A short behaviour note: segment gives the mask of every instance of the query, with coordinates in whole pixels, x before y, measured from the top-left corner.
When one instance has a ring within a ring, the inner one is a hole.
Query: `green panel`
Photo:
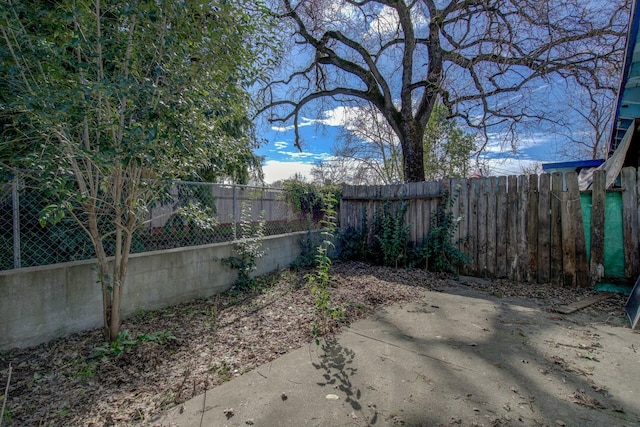
[[[622,194],[619,192],[607,192],[605,202],[605,224],[604,261],[605,275],[615,277],[625,277],[624,264],[624,247],[622,217]],[[590,193],[581,193],[581,201],[587,256],[588,261],[590,261],[591,235],[591,220],[592,198]]]
[[[591,228],[592,198],[591,193],[581,193],[581,208],[583,219],[583,223],[585,239],[587,258],[587,262],[590,262],[591,250]]]
[[[606,196],[605,215],[605,232],[604,259],[605,275],[616,277],[625,277],[624,254],[624,249],[622,203],[622,192],[607,192]]]

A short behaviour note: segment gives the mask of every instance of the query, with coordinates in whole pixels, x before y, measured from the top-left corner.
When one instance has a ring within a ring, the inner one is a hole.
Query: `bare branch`
[[[598,7],[576,0],[453,0],[442,6],[433,0],[396,1],[392,0],[280,0],[280,14],[293,29],[293,35],[299,43],[297,61],[304,65],[265,87],[266,102],[260,113],[270,110],[276,114],[271,121],[292,122],[296,130],[296,145],[300,148],[298,119],[303,109],[320,112],[316,101],[344,102],[350,100],[375,106],[396,134],[403,151],[405,178],[410,181],[423,179],[421,139],[435,104],[440,100],[454,117],[487,135],[497,129],[511,136],[514,144],[521,124],[556,120],[523,98],[523,94],[532,94],[535,86],[557,84],[556,76],[567,81],[567,88],[588,87],[613,92],[617,86],[601,74],[604,66],[621,62],[628,18],[630,0],[614,0]]]

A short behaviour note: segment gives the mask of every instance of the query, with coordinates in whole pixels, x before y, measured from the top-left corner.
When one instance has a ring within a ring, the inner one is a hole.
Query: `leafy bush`
[[[285,193],[286,200],[290,203],[296,213],[308,217],[314,222],[318,222],[322,220],[326,206],[326,201],[330,199],[335,200],[335,204],[330,208],[336,210],[340,199],[341,187],[337,185],[326,185],[322,186],[306,182],[299,179],[290,179],[283,182],[283,186]]]
[[[457,195],[450,197],[449,193],[445,191],[441,202],[435,210],[431,212],[430,227],[430,232],[423,241],[419,248],[415,251],[416,261],[424,264],[426,269],[435,272],[445,272],[457,274],[460,267],[469,260],[468,256],[461,251],[457,246],[465,241],[463,238],[455,239],[455,234],[458,228],[459,220],[454,217],[450,209],[455,202]]]
[[[345,229],[338,232],[337,236],[338,246],[338,257],[343,260],[348,261],[365,261],[371,258],[372,255],[367,240],[367,235],[366,226],[360,229],[350,226]]]
[[[370,262],[374,264],[396,267],[407,265],[409,248],[408,233],[408,228],[404,223],[404,215],[406,211],[404,205],[389,203],[385,203],[382,208],[376,211],[370,233],[367,224],[367,214],[365,209],[363,216],[361,228],[347,227],[338,234],[338,254],[342,260]]]
[[[253,216],[251,204],[244,202],[241,208],[240,230],[239,239],[236,243],[234,248],[236,255],[222,259],[222,262],[231,267],[238,270],[238,277],[235,284],[235,288],[240,291],[253,288],[256,284],[256,280],[251,277],[251,273],[257,268],[257,260],[264,255],[263,244],[266,223],[264,219],[264,211],[260,212],[259,219],[255,224],[252,220]]]
[[[403,205],[399,208],[396,206],[394,210],[390,204],[385,204],[382,213],[378,218],[375,237],[379,243],[382,260],[382,264],[386,266],[398,267],[406,264],[407,260],[407,253],[409,245],[408,236],[408,228],[404,223],[404,215],[407,208]]]

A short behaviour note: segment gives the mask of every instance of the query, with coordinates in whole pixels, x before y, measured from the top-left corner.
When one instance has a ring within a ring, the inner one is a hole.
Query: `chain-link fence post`
[[[237,188],[235,184],[232,184],[232,213],[233,211],[232,218],[232,223],[233,239],[236,240],[237,238],[237,199],[236,190]]]
[[[20,219],[19,212],[20,214],[19,199],[19,180],[17,177],[12,180],[12,206],[13,228],[13,248],[14,268],[21,268],[21,258],[20,235]]]

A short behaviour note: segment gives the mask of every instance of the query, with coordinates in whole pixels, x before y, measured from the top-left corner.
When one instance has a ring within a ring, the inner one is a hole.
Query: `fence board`
[[[577,176],[576,172],[566,173],[565,178],[568,191],[570,186],[575,190],[562,192],[561,221],[562,260],[562,284],[567,287],[576,287],[576,233],[574,217],[576,213],[575,205],[580,203],[579,193],[576,194],[575,189],[577,186]]]
[[[622,169],[621,179],[623,210],[623,227],[624,245],[625,267],[625,276],[628,278],[637,278],[639,269],[638,259],[639,251],[638,218],[638,208],[636,182],[637,184],[637,177],[635,168],[630,167]]]
[[[606,193],[605,187],[606,173],[603,169],[595,172],[593,176],[592,189],[591,235],[591,248],[590,271],[592,285],[601,280],[604,275],[604,225],[605,215]]]
[[[551,216],[550,220],[551,232],[550,265],[550,282],[554,285],[562,285],[562,231],[561,218],[563,181],[563,177],[562,173],[557,172],[552,174],[551,195]]]
[[[451,210],[452,216],[456,221],[460,216],[460,203],[458,189],[459,182],[460,180],[456,178],[452,178],[443,182],[442,185],[441,191],[443,194],[447,192],[451,201]],[[459,228],[454,231],[453,237],[455,243],[459,238]],[[457,226],[459,227],[459,221]],[[439,201],[442,203],[442,200]]]
[[[481,178],[479,183],[478,206],[478,210],[477,214],[478,218],[477,227],[478,238],[477,240],[478,244],[477,248],[478,260],[477,271],[480,277],[485,277],[487,273],[487,202],[488,196],[487,192],[488,188],[488,178]]]
[[[429,201],[429,199],[425,200],[424,199],[420,201],[422,205],[422,209],[420,211],[420,224],[417,231],[418,232],[418,236],[415,241],[418,242],[422,240],[425,235],[429,234],[431,217],[431,207]],[[424,194],[429,193],[428,183],[421,183],[419,190]]]
[[[473,274],[477,274],[478,270],[478,237],[477,233],[478,227],[478,200],[479,196],[480,180],[476,178],[472,178],[470,181],[469,190],[469,222],[468,226],[469,244],[468,243],[469,250],[468,254],[470,259],[469,262],[469,271]]]
[[[459,181],[459,193],[457,198],[457,202],[460,221],[458,225],[457,233],[460,251],[468,255],[470,253],[469,242],[469,204],[468,205],[469,197],[469,183],[467,179]],[[466,273],[468,271],[468,267],[466,264],[461,270]]]
[[[550,279],[550,245],[551,241],[550,224],[550,210],[551,186],[550,175],[546,174],[541,174],[539,180],[538,207],[537,211],[538,217],[538,283],[548,283]]]
[[[528,177],[523,175],[517,177],[518,189],[518,216],[517,220],[518,224],[517,236],[518,242],[518,263],[516,280],[521,281],[526,281],[528,265],[528,253],[527,246],[528,242],[527,237],[527,209],[526,211],[528,194]]]
[[[537,262],[538,256],[538,175],[529,175],[529,183],[527,203],[527,235],[528,249],[527,253],[528,257],[528,262],[527,281],[532,283],[537,282],[538,272]]]
[[[406,203],[407,209],[407,213],[410,214],[410,218],[418,218],[419,207],[421,200],[417,200],[418,191],[418,187],[421,183],[410,183],[407,185],[408,189],[408,196],[412,199]],[[418,233],[418,221],[413,220],[409,222],[404,222],[410,226],[410,230],[409,237],[411,241],[416,241]]]
[[[508,176],[507,181],[508,216],[507,214],[508,225],[507,248],[507,277],[512,280],[516,280],[517,276],[518,250],[517,224],[518,208],[517,177],[515,176]]]
[[[430,202],[429,217],[429,221],[435,210],[437,210],[439,206],[442,201],[441,196],[444,190],[443,182],[436,181],[431,182],[430,195],[432,196]],[[430,232],[430,220],[427,224],[428,227]]]
[[[497,243],[496,250],[496,276],[500,278],[505,278],[507,275],[507,225],[507,180],[507,176],[502,176],[498,178],[498,191],[496,199],[496,219],[498,222],[496,226],[496,239]]]
[[[573,225],[575,232],[575,270],[576,286],[581,287],[588,287],[590,284],[586,245],[583,220],[581,198],[578,183],[578,176],[575,172],[566,176],[567,190],[569,194],[571,212],[569,219],[573,221]]]
[[[496,215],[497,211],[497,177],[489,177],[488,182],[487,209],[487,253],[486,257],[487,261],[487,275],[490,277],[496,277],[496,251],[497,241],[496,239],[497,233],[496,229],[497,225],[497,219]]]

